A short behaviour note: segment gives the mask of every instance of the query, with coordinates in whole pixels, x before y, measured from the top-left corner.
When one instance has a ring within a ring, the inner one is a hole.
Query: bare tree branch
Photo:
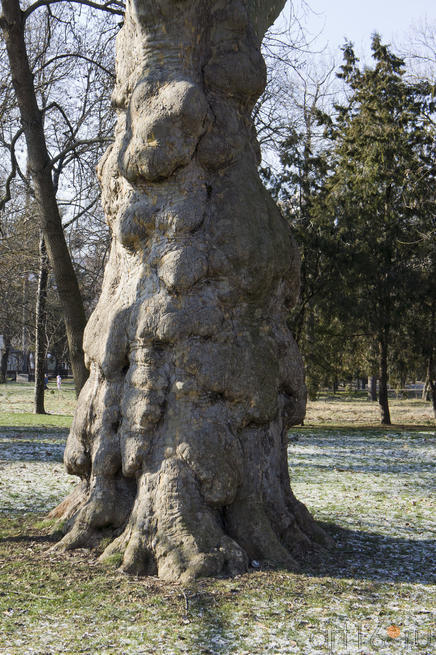
[[[47,67],[57,60],[65,58],[79,58],[86,61],[96,67],[100,69],[109,76],[113,79],[115,79],[115,74],[105,67],[98,62],[90,58],[78,53],[64,53],[56,56],[47,61],[38,69],[34,73],[35,76]]]
[[[108,12],[108,13],[116,15],[124,16],[125,10],[125,4],[116,0],[110,0],[104,4],[90,1],[92,0],[68,0],[68,2],[87,6]],[[22,13],[25,21],[31,13],[43,6],[47,6],[61,2],[66,0],[36,0],[38,1],[31,5]]]
[[[73,137],[75,132],[75,131],[72,126],[70,121],[64,109],[57,102],[53,101],[42,110],[43,113],[47,113],[50,109],[55,108],[60,112],[64,119]]]
[[[66,147],[55,157],[51,161],[51,165],[54,166],[58,161],[63,159],[69,152],[73,151],[80,146],[86,146],[104,143],[109,143],[113,141],[113,138],[99,137],[92,139],[78,140],[71,143]]]
[[[75,222],[76,222],[93,207],[94,207],[97,202],[99,198],[97,197],[92,200],[92,201],[89,205],[85,207],[79,212],[75,215],[74,215],[72,219],[63,224],[63,228],[64,230],[70,226]]]
[[[8,147],[10,152],[11,160],[11,172],[6,180],[5,187],[5,194],[0,201],[0,211],[3,211],[7,203],[11,198],[11,187],[13,180],[14,180],[19,169],[18,163],[15,154],[15,145],[18,140],[23,133],[25,128],[21,128],[14,136],[11,142]],[[1,225],[0,227],[0,231],[2,234]]]

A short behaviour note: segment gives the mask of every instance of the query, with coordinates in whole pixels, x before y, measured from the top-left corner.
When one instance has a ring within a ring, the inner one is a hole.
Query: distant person
[[[57,386],[57,388],[60,392],[62,383],[62,378],[60,374],[58,374],[56,380]]]
[[[47,390],[48,388],[48,383],[49,381],[48,374],[45,374],[44,377],[44,390]]]

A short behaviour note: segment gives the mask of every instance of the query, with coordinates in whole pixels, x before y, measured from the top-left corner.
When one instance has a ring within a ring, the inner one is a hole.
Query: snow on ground
[[[383,567],[390,554],[394,555],[397,562],[403,564],[390,572],[391,577],[406,580],[427,579],[432,577],[436,582],[435,553],[436,519],[435,513],[436,487],[435,471],[436,455],[436,441],[434,431],[395,433],[331,431],[305,432],[297,442],[293,442],[288,455],[293,490],[298,498],[302,499],[319,520],[336,524],[347,538],[348,547],[358,551],[363,548],[377,550],[377,558],[371,557],[365,565],[371,567],[370,575],[374,579],[384,579],[385,574]],[[431,571],[423,568],[429,564]]]
[[[435,590],[435,488],[434,469],[436,442],[434,431],[391,432],[347,430],[304,429],[293,432],[288,452],[292,486],[296,495],[335,537],[338,548],[325,569],[304,569],[299,573],[258,571],[232,580],[205,581],[182,595],[180,589],[164,593],[180,595],[180,608],[175,614],[168,596],[150,595],[141,581],[123,581],[102,597],[109,605],[101,610],[85,603],[54,608],[47,601],[47,610],[40,611],[36,623],[30,611],[11,604],[3,614],[16,612],[18,629],[9,626],[3,643],[0,635],[0,655],[57,655],[61,653],[100,655],[182,655],[289,655],[373,655],[433,655],[436,651],[432,597]],[[62,463],[65,435],[61,432],[37,432],[31,429],[0,432],[0,515],[13,517],[28,513],[44,515],[71,491],[77,479],[66,476]],[[134,598],[121,595],[118,585],[130,585]],[[185,601],[189,608],[185,617]]]
[[[78,480],[67,475],[63,466],[63,453],[65,445],[65,436],[61,433],[37,432],[30,430],[20,431],[8,431],[0,432],[0,514],[11,514],[32,513],[43,514],[47,513],[64,497],[69,494]]]

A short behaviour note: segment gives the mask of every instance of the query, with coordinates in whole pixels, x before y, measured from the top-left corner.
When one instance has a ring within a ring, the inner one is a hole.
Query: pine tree
[[[374,35],[372,43],[373,68],[360,69],[351,43],[343,47],[344,61],[339,74],[351,92],[347,105],[337,107],[337,119],[327,126],[327,132],[334,144],[333,172],[327,182],[326,205],[330,220],[335,229],[338,254],[342,261],[340,280],[341,295],[346,298],[350,321],[363,327],[364,331],[377,346],[380,384],[379,397],[382,424],[390,424],[388,397],[388,372],[392,340],[412,304],[416,277],[412,260],[417,257],[422,233],[429,220],[431,192],[434,176],[432,161],[433,132],[429,118],[434,110],[431,87],[427,82],[411,83],[405,77],[404,62],[383,45],[378,35]]]

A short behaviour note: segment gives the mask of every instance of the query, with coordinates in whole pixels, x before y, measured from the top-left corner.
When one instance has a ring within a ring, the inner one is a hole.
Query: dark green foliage
[[[335,117],[323,114],[311,107],[311,117],[324,123],[323,151],[313,152],[309,131],[304,135],[292,133],[284,146],[283,164],[286,172],[280,180],[280,193],[287,195],[285,204],[302,250],[302,296],[293,319],[293,328],[306,359],[309,388],[360,374],[379,375],[382,423],[390,423],[387,395],[388,369],[395,370],[397,378],[403,382],[412,371],[411,359],[421,352],[421,362],[433,352],[434,332],[434,263],[434,233],[435,209],[434,123],[431,119],[435,109],[432,86],[427,82],[410,82],[405,75],[404,62],[374,35],[372,43],[373,67],[361,68],[350,43],[343,47],[344,61],[338,75],[346,85],[347,104],[335,105]]]

